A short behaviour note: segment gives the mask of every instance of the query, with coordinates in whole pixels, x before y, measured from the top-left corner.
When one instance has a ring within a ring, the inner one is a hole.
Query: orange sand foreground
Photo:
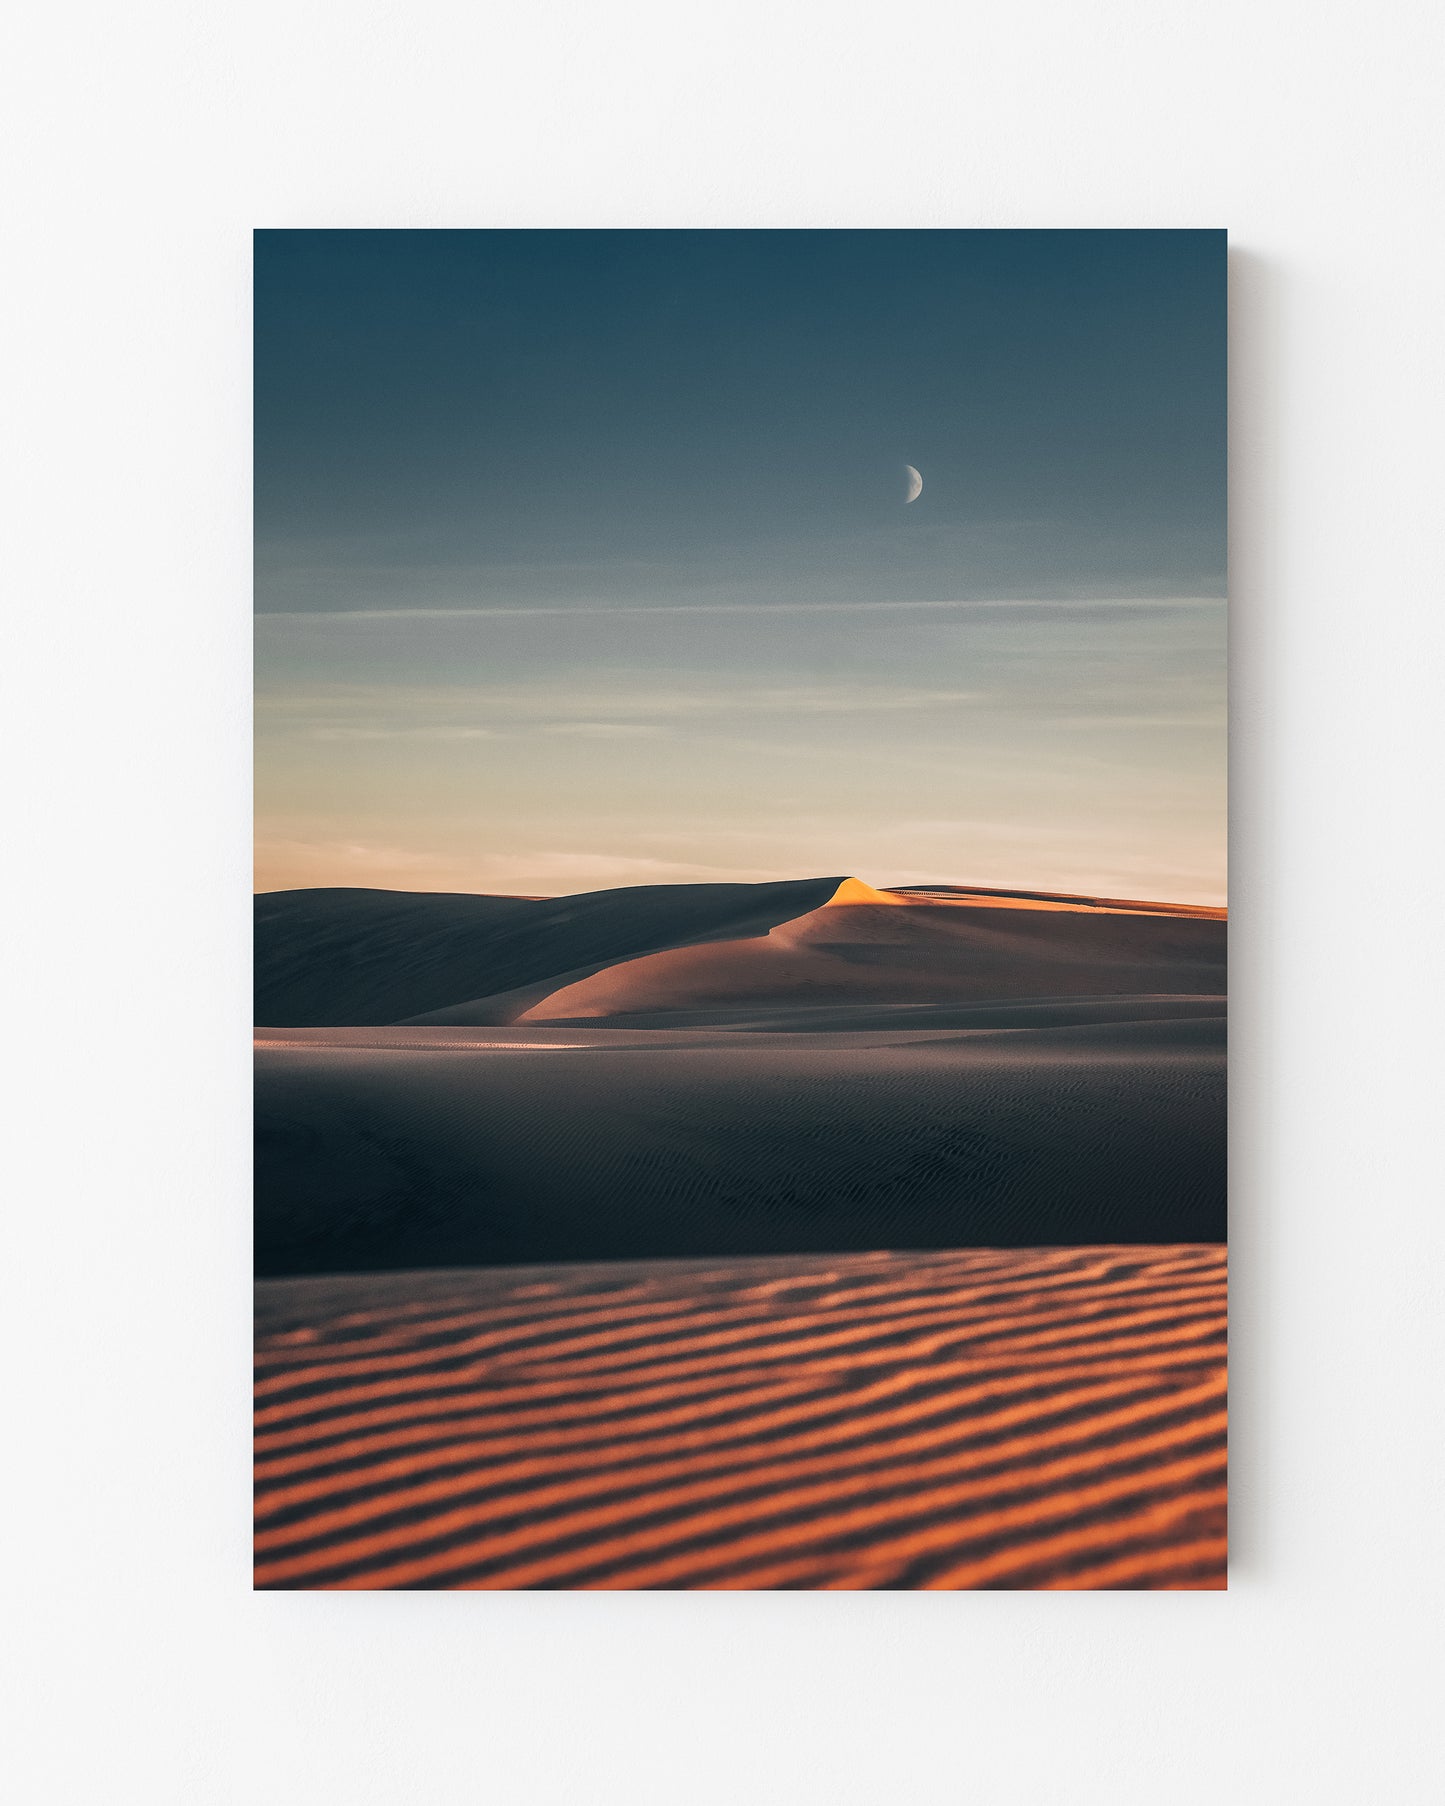
[[[287,1588],[1221,1588],[1225,1583],[1225,1250],[1201,1245],[740,1258],[280,1279],[258,1285],[257,1586]]]

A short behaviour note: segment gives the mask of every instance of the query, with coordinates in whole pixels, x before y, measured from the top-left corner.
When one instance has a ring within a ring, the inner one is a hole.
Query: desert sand
[[[850,878],[821,878],[774,884],[645,886],[549,899],[341,890],[281,892],[256,898],[256,1022],[276,1026],[374,1026],[407,1022],[483,1026],[533,1019],[647,1015],[755,1003],[767,1010],[810,1005],[980,1001],[1030,997],[1223,992],[1224,912],[1098,899],[950,890],[881,892]]]
[[[781,884],[647,887],[552,899],[304,891],[257,898],[256,1248],[259,1374],[257,1584],[269,1587],[1210,1587],[1223,1584],[1223,1373],[1225,1194],[1225,914],[1195,906],[934,885],[882,892],[853,878]]]
[[[1215,1013],[1032,1027],[790,1033],[729,1030],[447,1029],[273,1031],[258,1039],[256,1097],[256,1260],[260,1275],[399,1267],[907,1247],[1223,1239],[1224,1232],[1223,1023]]]
[[[1197,1246],[665,1262],[273,1281],[258,1286],[257,1585],[269,1588],[1216,1588],[1224,1583],[1224,1250]]]
[[[1223,990],[1224,923],[1215,920],[1023,900],[892,901],[880,904],[845,897],[775,926],[766,934],[677,947],[622,961],[556,989],[521,1013],[519,1022],[649,1018],[660,1022],[671,1012],[718,1008],[961,1002],[1087,995],[1208,994]]]
[[[826,877],[793,883],[647,886],[544,899],[346,889],[264,893],[255,900],[255,1021],[286,1026],[349,1026],[391,1023],[434,1012],[472,1005],[475,1021],[510,1022],[532,1000],[615,961],[713,936],[724,938],[759,934],[828,900],[841,880]],[[498,998],[490,1012],[480,1008],[480,999]]]

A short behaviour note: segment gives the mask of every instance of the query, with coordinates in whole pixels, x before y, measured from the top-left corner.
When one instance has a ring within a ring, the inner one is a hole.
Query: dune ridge
[[[264,893],[255,897],[255,1021],[280,1026],[381,1026],[462,1005],[483,1012],[479,1020],[506,1022],[522,1006],[513,993],[529,998],[617,959],[714,935],[735,936],[762,932],[791,915],[820,906],[842,881],[833,877],[777,883],[639,886],[547,899],[460,893],[409,893],[340,888]],[[487,1000],[502,998],[487,1015]]]
[[[1221,992],[1225,914],[1186,906],[938,887],[881,891],[855,878],[832,877],[767,884],[641,886],[553,899],[336,890],[269,893],[256,898],[256,1022],[277,1027],[423,1025],[503,1026],[524,1019],[560,1019],[570,1010],[585,1018],[769,1001],[779,1008],[839,1000],[878,1003],[969,1001],[1031,995]]]
[[[1224,1250],[1216,1246],[1104,1246],[544,1267],[268,1281],[257,1288],[257,1586],[268,1588],[1216,1588],[1224,1585]]]
[[[1217,907],[1148,902],[1074,894],[1031,892],[951,886],[905,886],[881,891],[852,876],[844,880],[824,907],[856,905],[882,905],[916,907],[941,906],[960,908],[1003,908],[1068,913],[1077,913],[1179,916],[1221,921],[1227,919],[1227,909]]]

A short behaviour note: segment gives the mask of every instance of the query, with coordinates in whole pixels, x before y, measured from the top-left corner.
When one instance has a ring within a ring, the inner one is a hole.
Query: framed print
[[[339,231],[264,231],[256,237],[256,1586],[268,1589],[1208,1589],[1225,1585],[1225,233],[1218,231]]]

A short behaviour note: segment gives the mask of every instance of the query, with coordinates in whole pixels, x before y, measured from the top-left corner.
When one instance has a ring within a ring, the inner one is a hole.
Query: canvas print
[[[1225,257],[1222,231],[284,231],[256,238],[255,1583],[261,1589],[1212,1589],[1225,1585]]]

